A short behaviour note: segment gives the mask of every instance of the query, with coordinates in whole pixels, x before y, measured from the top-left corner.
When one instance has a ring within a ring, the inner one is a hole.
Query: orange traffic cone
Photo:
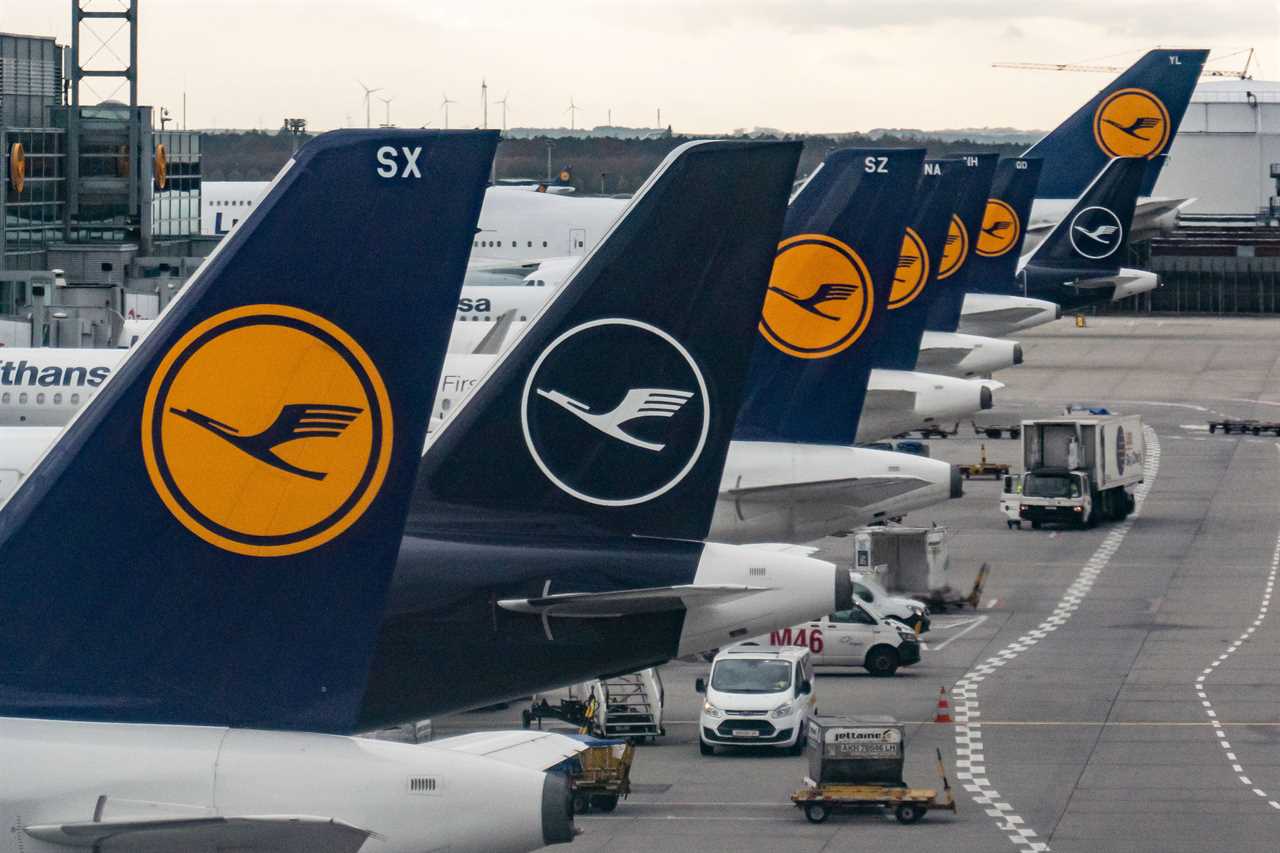
[[[945,687],[941,687],[934,722],[937,723],[952,723],[951,707],[946,692]]]

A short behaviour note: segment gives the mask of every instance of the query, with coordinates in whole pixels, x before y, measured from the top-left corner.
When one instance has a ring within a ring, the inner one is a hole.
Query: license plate
[[[740,738],[753,738],[758,737],[760,733],[755,730],[740,730],[736,729],[732,731],[732,736]]]

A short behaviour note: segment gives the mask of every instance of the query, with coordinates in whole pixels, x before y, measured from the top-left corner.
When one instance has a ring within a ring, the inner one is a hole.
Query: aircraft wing
[[[919,352],[915,369],[922,372],[953,367],[957,365],[972,352],[972,347],[931,347],[926,349],[922,348]]]
[[[788,543],[752,543],[742,547],[749,547],[753,549],[804,557],[808,557],[820,551],[820,547],[799,545]]]
[[[524,261],[494,258],[473,258],[468,261],[467,267],[468,271],[485,272],[496,274],[505,274],[522,278],[540,267],[542,260],[532,260]]]
[[[498,606],[510,611],[568,618],[614,618],[627,615],[668,611],[685,607],[693,603],[704,603],[715,600],[728,601],[763,591],[768,588],[739,585],[696,585],[690,584],[593,593],[568,593],[531,598],[498,600]]]
[[[479,732],[431,741],[430,748],[441,748],[483,757],[537,771],[544,771],[585,750],[588,746],[583,741],[554,732],[534,731],[501,731],[497,732]]]
[[[254,815],[250,816],[221,816],[130,820],[126,819],[27,826],[24,831],[31,837],[56,846],[99,851],[135,851],[139,853],[183,853],[202,850],[262,851],[266,853],[357,853],[374,833],[330,818],[290,815]]]
[[[917,477],[901,476],[873,476],[858,478],[850,478],[730,490],[728,494],[741,503],[750,504],[755,500],[772,503],[786,501],[801,503],[824,503],[852,507],[864,507],[911,492],[919,488],[930,485],[929,481]]]

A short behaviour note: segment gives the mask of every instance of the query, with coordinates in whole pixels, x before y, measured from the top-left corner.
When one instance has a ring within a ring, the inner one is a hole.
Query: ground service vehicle
[[[1123,520],[1134,508],[1133,488],[1143,480],[1144,436],[1141,416],[1091,415],[1083,417],[1069,417],[1022,421],[1023,474],[1018,516],[1038,529],[1045,522],[1065,523],[1090,528],[1103,519]]]
[[[889,619],[901,622],[919,635],[928,631],[931,621],[928,607],[915,599],[890,594],[874,575],[852,571],[851,576],[855,596],[862,601],[873,606]]]
[[[810,650],[813,666],[862,666],[873,675],[886,677],[895,674],[899,667],[912,665],[920,661],[920,642],[913,630],[900,622],[886,618],[874,606],[855,601],[851,608],[834,612],[817,620],[774,632],[753,641],[774,649],[798,646]]]
[[[709,681],[699,678],[695,689],[706,696],[699,720],[699,743],[701,755],[712,755],[716,746],[778,746],[795,755],[802,753],[806,743],[808,720],[817,712],[812,663],[808,649],[794,647],[768,648],[750,641],[721,651],[713,661]]]

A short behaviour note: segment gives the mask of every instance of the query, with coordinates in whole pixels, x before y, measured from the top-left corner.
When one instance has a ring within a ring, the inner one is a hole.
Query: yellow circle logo
[[[966,227],[957,215],[953,214],[946,238],[944,248],[939,266],[938,279],[945,280],[958,271],[967,258],[970,245],[970,240]]]
[[[888,304],[890,310],[903,307],[911,303],[922,291],[928,279],[930,268],[930,260],[922,240],[915,230],[907,227],[898,261]]]
[[[1163,150],[1169,139],[1170,121],[1168,111],[1159,98],[1145,89],[1129,88],[1112,93],[1100,104],[1094,116],[1093,129],[1095,140],[1102,151],[1112,157],[1141,157],[1154,158]]]
[[[11,145],[9,161],[9,175],[11,185],[16,193],[22,193],[25,186],[25,153],[21,143],[16,142]]]
[[[373,362],[355,340],[330,321],[306,311],[281,305],[253,305],[222,312],[191,329],[164,357],[150,382],[144,405],[141,433],[144,461],[152,483],[162,501],[184,527],[209,544],[239,554],[267,557],[303,553],[337,537],[359,519],[376,497],[385,479],[392,449],[393,419],[387,390]]]
[[[981,256],[994,258],[1004,255],[1016,245],[1021,235],[1020,219],[1010,205],[1000,199],[990,198],[987,203],[975,251]]]
[[[777,349],[800,358],[824,358],[839,353],[857,341],[869,324],[873,302],[873,285],[865,264],[853,249],[840,241],[826,235],[802,234],[788,239],[779,244],[759,326],[761,334]]]

